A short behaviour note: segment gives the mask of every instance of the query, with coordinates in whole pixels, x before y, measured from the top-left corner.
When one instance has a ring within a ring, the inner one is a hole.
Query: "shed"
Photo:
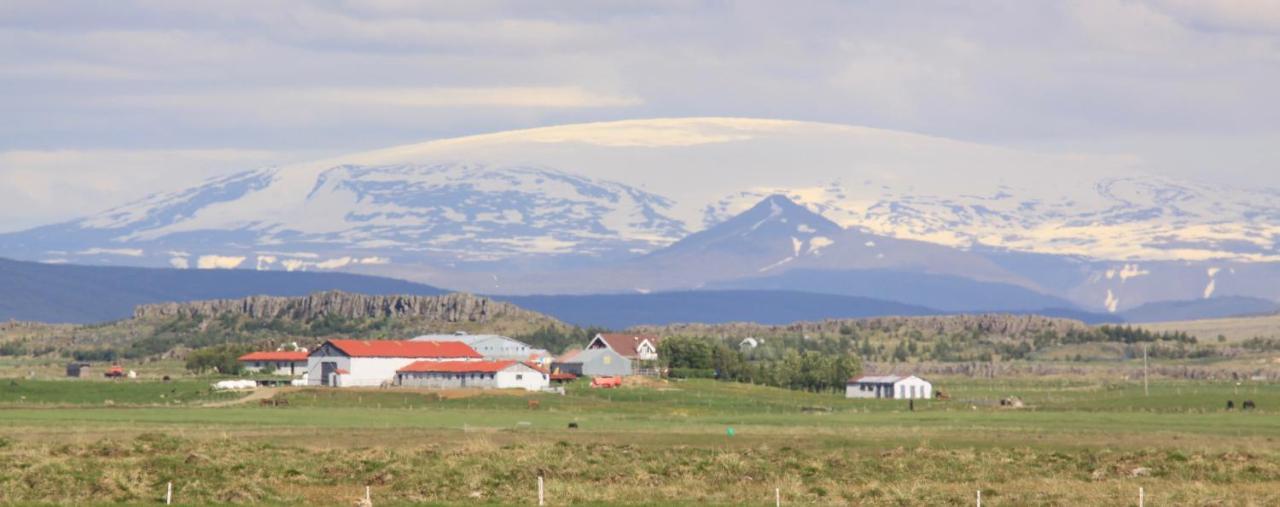
[[[517,388],[529,391],[537,391],[549,387],[550,374],[533,364],[520,362],[513,360],[503,361],[421,361],[410,364],[397,371],[396,380],[397,385],[443,389],[450,388],[496,388],[500,389]]]
[[[927,399],[932,398],[932,383],[913,375],[905,376],[888,375],[886,376],[864,376],[851,379],[847,382],[846,391],[846,398],[874,398],[897,399]]]
[[[560,358],[553,366],[554,371],[582,376],[625,376],[633,374],[632,361],[610,348],[597,348],[584,350],[572,356]]]

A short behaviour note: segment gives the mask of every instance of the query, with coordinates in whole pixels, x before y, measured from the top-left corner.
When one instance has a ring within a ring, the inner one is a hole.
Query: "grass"
[[[0,503],[154,503],[172,480],[179,500],[196,504],[233,503],[348,505],[372,485],[377,505],[459,504],[463,503],[530,504],[537,475],[544,475],[552,505],[771,504],[774,488],[780,488],[787,503],[885,505],[971,505],[975,489],[983,489],[984,505],[1133,505],[1138,487],[1147,488],[1149,505],[1280,505],[1279,385],[1250,383],[1164,381],[1153,383],[1148,398],[1139,383],[1077,379],[996,381],[939,379],[952,401],[917,401],[914,412],[898,401],[848,400],[826,393],[800,393],[765,387],[697,380],[610,390],[571,385],[566,396],[493,394],[449,399],[427,391],[290,389],[275,396],[290,399],[290,407],[273,408],[245,405],[221,408],[158,405],[149,401],[161,383],[116,384],[111,392],[77,391],[67,386],[108,390],[112,383],[52,381],[29,386],[32,406],[9,405],[0,421]],[[1256,412],[1224,411],[1225,400],[1249,398],[1260,404]],[[1015,395],[1027,402],[1025,410],[999,409],[993,401]],[[123,403],[107,408],[92,398],[109,394]],[[537,411],[527,408],[530,398],[540,401]]]

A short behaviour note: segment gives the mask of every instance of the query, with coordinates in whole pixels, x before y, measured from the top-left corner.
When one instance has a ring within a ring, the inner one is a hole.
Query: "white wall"
[[[337,355],[339,356],[309,356],[307,364],[306,377],[308,380],[308,385],[314,386],[318,386],[322,385],[321,371],[321,362],[333,362],[337,363],[337,368],[349,371],[351,365],[349,357]]]
[[[308,362],[298,362],[291,371],[290,362],[286,361],[248,361],[243,363],[246,371],[253,372],[260,372],[273,375],[290,375],[301,376],[308,370]]]
[[[525,365],[518,363],[501,371],[497,372],[495,379],[497,388],[519,388],[531,391],[537,391],[550,386],[549,375],[538,371]]]
[[[898,382],[894,386],[894,398],[899,399],[928,399],[932,398],[932,384],[916,377],[909,377]]]

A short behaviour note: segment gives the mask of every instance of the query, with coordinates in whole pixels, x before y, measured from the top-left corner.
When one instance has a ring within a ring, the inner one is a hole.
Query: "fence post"
[[[365,504],[368,505],[372,505],[371,498],[371,486],[366,486]]]
[[[981,490],[977,490],[976,501],[976,503],[977,507],[981,507],[982,503],[982,501]]]
[[[167,485],[165,504],[170,506],[172,502],[172,483],[171,481],[167,483]]]
[[[1139,507],[1144,507],[1145,499],[1145,492],[1143,487],[1139,487]]]
[[[545,506],[544,485],[544,478],[540,475],[538,478],[538,506]]]
[[[780,507],[781,505],[780,492],[780,488],[775,488],[775,503],[776,507]]]

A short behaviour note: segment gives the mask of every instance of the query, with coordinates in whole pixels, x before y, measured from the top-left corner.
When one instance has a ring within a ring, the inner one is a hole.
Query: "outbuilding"
[[[247,371],[275,375],[299,376],[306,372],[309,354],[305,351],[266,351],[254,352],[240,356],[238,360]]]
[[[470,334],[460,332],[452,334],[433,334],[417,336],[412,341],[458,341],[466,344],[479,353],[487,360],[499,361],[504,360],[513,360],[523,362],[532,362],[542,366],[548,366],[551,361],[551,353],[544,349],[538,349],[528,344],[512,338],[500,335],[484,334]]]
[[[309,354],[307,365],[308,385],[344,387],[393,385],[400,369],[416,362],[481,361],[484,357],[464,343],[453,341],[371,340],[335,340],[327,341]]]
[[[610,348],[594,348],[580,351],[570,356],[560,358],[553,365],[553,371],[572,374],[579,376],[628,376],[633,374],[633,362]]]
[[[932,387],[931,383],[913,375],[905,376],[887,375],[889,376],[864,376],[851,379],[847,382],[846,391],[846,398],[873,398],[896,399],[927,399],[932,398]]]
[[[397,371],[396,384],[401,386],[446,389],[456,388],[505,389],[519,388],[529,391],[537,391],[548,388],[550,384],[550,373],[533,364],[510,360],[503,361],[421,361],[410,364]]]

